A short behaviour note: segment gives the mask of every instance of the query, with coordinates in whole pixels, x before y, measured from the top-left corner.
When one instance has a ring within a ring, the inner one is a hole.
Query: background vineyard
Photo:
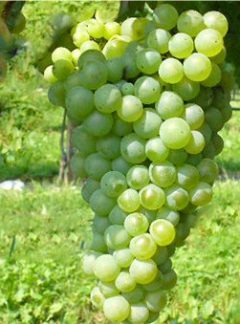
[[[64,11],[81,20],[92,13],[98,4],[74,1],[69,3],[32,2],[25,5],[24,11],[27,21],[17,55],[9,63],[9,68],[6,80],[0,87],[0,180],[20,178],[27,183],[27,190],[20,193],[8,192],[0,194],[0,218],[1,222],[0,237],[0,323],[105,323],[101,315],[91,308],[88,296],[94,283],[83,275],[81,269],[82,251],[80,247],[82,241],[91,239],[90,222],[92,215],[80,196],[79,185],[56,186],[60,156],[59,141],[63,110],[49,105],[47,98],[47,87],[36,65],[51,42],[51,28],[48,20],[57,11]],[[216,183],[214,203],[204,213],[199,225],[192,233],[185,246],[178,250],[173,264],[179,276],[178,286],[172,292],[173,299],[161,316],[162,320],[171,323],[239,323],[240,313],[239,276],[238,269],[240,264],[239,245],[239,202],[240,188],[237,180],[240,169],[240,113],[234,112],[233,117],[222,132],[225,143],[225,149],[218,159],[225,181]],[[240,106],[238,94],[234,102],[234,106]],[[117,3],[108,10],[117,11]]]

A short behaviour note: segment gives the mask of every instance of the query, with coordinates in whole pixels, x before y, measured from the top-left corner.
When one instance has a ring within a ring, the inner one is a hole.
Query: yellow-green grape
[[[205,141],[204,137],[201,132],[194,130],[192,132],[191,130],[191,135],[190,139],[188,143],[185,147],[186,152],[190,154],[198,154],[202,152],[205,146]]]
[[[197,81],[198,82],[206,80],[209,76],[211,72],[212,68],[211,62],[208,57],[200,53],[195,53],[185,59],[183,66],[185,75],[187,76],[187,78],[193,81]]]
[[[162,121],[160,117],[153,108],[145,108],[142,115],[138,120],[133,123],[133,128],[136,134],[142,138],[147,139],[149,139],[159,134],[159,129]]]
[[[136,282],[135,282],[134,278],[131,277],[128,271],[124,271],[120,272],[115,281],[116,288],[121,292],[124,293],[130,292],[134,290],[136,286]]]
[[[182,117],[189,125],[192,130],[197,129],[198,129],[203,125],[204,121],[204,112],[202,108],[198,105],[194,103],[190,103],[185,105],[185,109]]]
[[[62,59],[55,61],[53,67],[53,74],[58,80],[62,81],[66,79],[74,70],[74,66],[73,63],[68,60]]]
[[[156,219],[150,226],[150,233],[157,245],[162,246],[166,246],[172,243],[175,237],[175,230],[173,224],[168,221],[164,219]]]
[[[100,287],[94,287],[92,291],[91,290],[90,298],[92,303],[95,307],[101,309],[103,305],[105,300],[104,296],[101,292],[99,288]]]
[[[118,197],[123,191],[127,189],[127,183],[124,175],[121,173],[117,171],[108,171],[101,179],[101,184],[100,182],[101,188],[106,195],[110,197]]]
[[[151,77],[143,76],[136,80],[134,87],[135,96],[136,96],[140,99],[143,104],[151,104],[158,100],[161,90],[161,86],[159,82],[155,79]]]
[[[115,35],[106,43],[102,51],[106,58],[106,59],[110,60],[108,59],[118,58],[123,56],[128,46],[130,39],[127,37],[122,36],[118,35]]]
[[[94,268],[96,260],[100,255],[100,253],[92,251],[88,252],[86,252],[83,258],[83,262],[82,265],[84,273],[90,276],[94,275]]]
[[[77,26],[75,30],[74,30],[72,34],[73,42],[76,47],[80,48],[82,44],[90,39],[90,37],[86,29],[82,26]]]
[[[160,53],[163,54],[168,52],[169,43],[170,37],[171,39],[171,34],[167,31],[163,29],[159,28],[152,30],[149,34],[147,38],[147,43],[148,47],[152,48],[156,50]]]
[[[72,56],[73,63],[76,65],[78,65],[78,61],[80,56],[81,56],[82,52],[81,53],[80,49],[77,48],[75,49],[71,52]]]
[[[134,259],[129,269],[130,275],[134,278],[137,283],[144,285],[149,283],[153,281],[157,275],[158,271],[156,263],[151,259],[147,260],[140,260]]]
[[[116,322],[122,322],[127,319],[130,313],[130,306],[128,302],[124,297],[119,295],[120,296],[117,296],[111,297],[105,300],[104,303],[103,308],[104,314],[108,320]]]
[[[142,188],[147,185],[148,185],[149,181],[150,181],[148,169],[146,166],[141,165],[137,165],[130,168],[127,174],[126,179],[129,186],[130,187],[134,189],[138,190]]]
[[[83,42],[80,48],[81,53],[83,53],[90,50],[96,50],[100,51],[100,47],[98,43],[94,41],[90,40],[87,41],[84,42],[84,44]]]
[[[117,201],[119,206],[122,210],[126,212],[131,213],[137,210],[140,206],[140,200],[139,195],[137,191],[133,189],[127,189],[119,196]]]
[[[141,116],[143,112],[143,106],[141,100],[135,96],[131,95],[127,95],[122,98],[122,104],[120,108],[117,111],[118,116],[124,121],[129,122],[133,122],[139,119]]]
[[[94,101],[96,109],[101,112],[106,114],[110,114],[120,108],[122,103],[122,96],[120,91],[115,85],[111,84],[106,84],[97,89],[94,95]]]
[[[120,271],[120,269],[116,262],[115,258],[111,255],[107,254],[105,254],[98,257],[95,262],[94,269],[95,276],[99,279],[104,282],[110,282],[116,279]]]
[[[171,54],[173,56],[179,59],[188,58],[186,57],[190,56],[194,49],[194,45],[193,40],[188,34],[184,33],[178,33],[174,35],[173,35],[169,41],[168,47],[169,45],[169,51]]]
[[[112,21],[108,22],[106,22],[104,28],[103,37],[108,40],[112,37],[117,34],[120,34],[121,30],[121,27],[119,23]]]
[[[174,117],[175,118],[170,118],[166,120],[161,124],[160,129],[160,136],[163,142],[168,148],[173,149],[180,149],[186,146],[189,141],[191,137],[191,134],[189,125],[182,118]]]
[[[160,77],[164,82],[172,84],[178,83],[183,77],[184,76],[184,72],[182,63],[178,60],[174,58],[168,58],[164,60],[163,61],[160,65],[158,72]]]
[[[153,184],[150,184],[141,189],[139,193],[141,205],[145,208],[151,210],[156,210],[162,207],[165,202],[165,194],[163,190],[157,186]]]
[[[167,298],[166,293],[161,290],[154,292],[148,292],[145,297],[145,302],[149,310],[149,311],[156,312],[160,312],[162,308],[163,309],[167,302]]]
[[[150,165],[149,172],[150,178],[152,182],[160,187],[165,188],[170,186],[175,182],[176,178],[176,169],[173,164],[167,161],[160,163],[154,163]]]
[[[145,147],[145,152],[148,159],[153,162],[156,163],[165,161],[168,158],[170,150],[164,145],[160,137],[155,137],[148,140]]]
[[[119,293],[119,292],[116,287],[114,283],[115,282],[101,282],[101,280],[98,284],[98,286],[100,290],[106,299],[107,298],[112,297],[120,294]]]
[[[119,249],[113,252],[113,255],[116,261],[119,266],[119,267],[124,268],[128,268],[131,264],[134,258],[134,257],[131,252],[129,248],[124,248],[126,249]]]
[[[134,164],[138,164],[143,162],[146,160],[145,147],[145,140],[141,138],[134,133],[132,133],[122,138],[120,147],[122,156],[127,162]]]
[[[148,23],[148,20],[145,18],[140,18],[130,17],[123,21],[121,25],[121,34],[128,37],[131,41],[135,40],[139,40],[143,38],[145,33],[145,29]]]
[[[188,10],[181,13],[181,14],[178,19],[177,24],[178,31],[184,33],[188,34],[193,37],[197,35],[199,32],[205,28],[204,21],[202,15],[198,12],[194,10]]]
[[[145,233],[145,234],[138,235],[131,239],[130,244],[130,250],[133,255],[139,260],[147,260],[151,258],[155,254],[157,247],[157,246],[153,239],[149,233]]]
[[[139,212],[135,212],[135,213],[130,214],[125,218],[124,222],[124,226],[127,232],[132,236],[136,236],[142,234],[146,232],[149,226],[149,223],[147,217],[143,214]]]
[[[203,15],[204,23],[208,28],[212,28],[220,32],[223,37],[225,36],[228,30],[228,22],[226,18],[221,12],[217,11],[210,11]]]
[[[164,219],[170,222],[175,226],[179,223],[180,219],[180,216],[178,212],[176,211],[174,211],[166,207],[162,207],[157,213],[156,218],[159,219]],[[156,255],[155,256],[156,258]]]
[[[147,307],[144,303],[139,303],[135,304],[131,304],[130,310],[130,314],[127,320],[128,320],[129,323],[146,323],[149,317],[149,311]]]
[[[189,201],[189,196],[188,192],[184,189],[176,185],[171,187],[166,190],[166,203],[168,207],[169,208],[175,211],[179,211],[184,209],[188,205]]]
[[[190,200],[193,205],[198,206],[202,206],[207,204],[211,201],[212,197],[212,188],[209,184],[204,182],[200,182],[199,184],[192,189],[191,188],[190,195]]]
[[[72,57],[71,50],[70,52],[67,48],[61,47],[59,47],[57,48],[53,51],[51,56],[53,63],[55,63],[60,60],[64,60],[67,61],[72,62]]]
[[[143,49],[138,52],[136,58],[136,63],[139,70],[143,73],[149,75],[153,74],[157,72],[160,64],[162,60],[161,61],[161,56],[159,52],[156,50],[149,48],[145,48],[147,49]]]
[[[84,21],[84,25],[86,26],[86,29],[90,36],[94,38],[99,38],[103,37],[104,33],[104,24],[99,21],[95,19],[90,19],[86,21]]]
[[[176,93],[172,91],[164,91],[160,96],[159,100],[157,101],[155,106],[158,113],[162,119],[166,119],[174,117],[178,117],[181,116],[184,111],[184,103],[181,97]]]
[[[223,39],[221,35],[217,30],[210,28],[202,30],[196,37],[195,40],[195,46],[197,51],[209,57],[213,57],[220,53],[223,47]]]
[[[127,248],[129,244],[130,240],[130,237],[124,227],[125,226],[119,225],[110,225],[106,230],[104,234],[104,238],[107,245],[109,249],[115,250],[120,249]],[[90,201],[91,203],[91,198]]]
[[[57,80],[58,79],[54,76],[53,69],[53,65],[51,65],[47,67],[44,71],[44,78],[47,82],[51,83],[55,83]]]

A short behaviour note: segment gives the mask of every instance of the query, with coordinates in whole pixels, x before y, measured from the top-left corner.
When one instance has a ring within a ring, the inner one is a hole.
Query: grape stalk
[[[71,51],[61,46],[52,52],[52,64],[45,69],[44,76],[50,84],[48,96],[51,103],[64,108],[69,119],[74,126],[72,137],[74,153],[70,163],[74,174],[84,180],[82,195],[95,214],[92,225],[93,239],[85,254],[82,267],[85,273],[97,279],[98,283],[91,293],[92,304],[102,310],[109,322],[134,323],[150,323],[157,319],[167,302],[167,292],[176,285],[177,279],[171,260],[176,247],[181,246],[195,223],[200,209],[211,201],[213,193],[213,184],[218,175],[218,168],[213,158],[223,150],[223,140],[218,133],[231,116],[230,95],[233,83],[232,70],[225,61],[226,53],[224,38],[228,30],[228,22],[222,13],[213,10],[203,15],[194,10],[188,10],[179,14],[174,5],[161,3],[145,17],[130,17],[119,23],[115,21],[103,21],[98,17],[77,24],[72,30],[71,35],[76,48]]]

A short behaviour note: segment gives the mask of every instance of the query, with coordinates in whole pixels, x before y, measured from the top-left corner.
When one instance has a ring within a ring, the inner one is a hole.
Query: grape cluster
[[[70,120],[75,126],[72,136],[73,145],[76,151],[71,161],[71,167],[75,174],[85,180],[81,193],[95,214],[93,221],[93,240],[83,260],[84,272],[98,279],[98,285],[92,290],[91,299],[94,305],[103,309],[105,315],[110,321],[129,323],[149,323],[155,320],[167,301],[166,292],[175,286],[177,279],[171,260],[176,246],[182,245],[196,219],[196,211],[211,201],[213,183],[219,172],[213,159],[223,149],[223,140],[218,134],[231,115],[229,100],[233,81],[231,65],[224,63],[226,52],[223,40],[228,28],[227,20],[221,13],[213,11],[202,15],[192,9],[180,15],[171,4],[159,4],[152,13],[152,18],[128,18],[120,24],[116,22],[102,23],[94,18],[78,24],[72,31],[73,41],[77,48],[71,52],[63,48],[56,49],[52,54],[53,65],[46,68],[45,77],[51,84],[49,91],[49,99],[53,104],[63,106]]]

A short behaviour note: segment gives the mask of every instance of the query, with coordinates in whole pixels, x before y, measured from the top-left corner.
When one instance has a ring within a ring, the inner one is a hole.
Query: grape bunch
[[[175,286],[178,277],[172,267],[171,258],[177,246],[181,246],[195,223],[199,209],[211,201],[213,184],[218,174],[218,168],[213,159],[223,149],[223,141],[218,133],[231,116],[230,93],[234,81],[232,67],[225,63],[226,52],[223,39],[228,29],[228,21],[220,12],[212,11],[202,16],[198,11],[190,10],[179,14],[171,4],[160,4],[152,12],[150,17],[128,18],[120,24],[116,22],[103,23],[95,18],[78,24],[71,32],[76,49],[71,52],[61,46],[52,53],[52,65],[45,70],[44,76],[51,84],[48,95],[51,103],[65,108],[68,117],[74,126],[72,141],[75,151],[71,161],[71,167],[75,175],[83,179],[82,196],[94,212],[92,227],[93,239],[83,261],[83,271],[98,279],[98,285],[90,292],[93,305],[102,309],[107,319],[112,322],[135,323],[152,323],[167,303],[167,291]]]

